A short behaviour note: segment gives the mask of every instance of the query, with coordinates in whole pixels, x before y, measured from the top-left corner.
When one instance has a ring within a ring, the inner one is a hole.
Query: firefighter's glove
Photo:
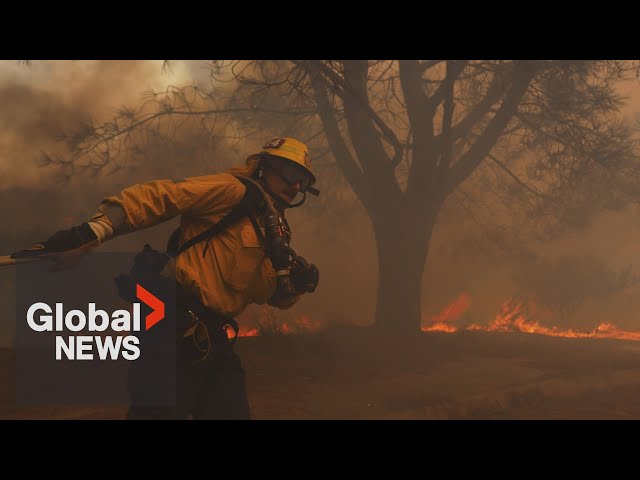
[[[313,293],[317,287],[319,280],[319,269],[313,264],[308,263],[303,257],[296,256],[291,265],[291,269],[290,280],[296,290],[301,293]]]
[[[98,238],[87,222],[66,230],[61,230],[55,233],[47,240],[33,244],[30,248],[18,251],[11,254],[11,258],[49,258],[56,261],[57,268],[66,268],[76,263],[86,253],[92,248],[99,244]]]

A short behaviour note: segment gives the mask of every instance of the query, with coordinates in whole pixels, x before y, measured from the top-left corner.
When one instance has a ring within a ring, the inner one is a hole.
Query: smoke
[[[172,62],[170,71],[163,69],[163,61],[33,61],[29,67],[14,61],[1,61],[0,69],[0,146],[0,251],[3,255],[47,238],[55,231],[87,220],[95,211],[101,199],[132,184],[153,179],[210,173],[207,162],[183,158],[176,162],[177,154],[149,140],[149,154],[139,169],[118,171],[110,175],[108,171],[94,177],[78,174],[62,185],[59,181],[59,169],[55,167],[40,167],[39,162],[43,152],[56,158],[69,158],[69,145],[61,138],[77,131],[89,122],[100,124],[110,120],[118,107],[139,105],[144,91],[164,91],[168,85],[187,83],[198,68],[193,62]],[[14,309],[14,271],[10,267],[0,270],[0,346],[12,344]],[[104,249],[136,251],[146,241],[158,246],[158,238],[166,238],[177,222],[172,222],[105,244]],[[199,145],[215,159],[224,157],[211,144]],[[186,133],[179,141],[194,143]]]
[[[110,119],[117,107],[139,104],[142,92],[153,89],[164,89],[168,83],[185,81],[187,70],[185,66],[175,68],[172,74],[163,73],[162,62],[152,61],[33,61],[29,67],[10,61],[2,61],[0,65],[0,97],[3,107],[0,117],[0,190],[18,186],[49,188],[55,181],[55,170],[38,168],[38,161],[42,151],[65,157],[67,144],[60,141],[61,136],[73,132],[89,121],[99,123]]]
[[[55,158],[69,159],[69,143],[60,139],[76,132],[89,122],[96,125],[109,121],[121,106],[139,106],[144,91],[163,90],[172,83],[186,83],[195,65],[188,62],[174,62],[170,71],[163,69],[163,61],[35,61],[26,66],[10,61],[2,61],[0,65],[0,99],[4,108],[0,112],[0,215],[4,222],[0,230],[0,246],[3,252],[39,240],[41,236],[79,221],[83,221],[93,214],[102,197],[110,195],[131,184],[159,177],[168,178],[174,176],[206,172],[207,165],[183,157],[181,163],[175,161],[175,153],[160,147],[152,140],[148,141],[149,153],[140,168],[117,171],[111,174],[108,169],[93,177],[78,173],[63,184],[59,183],[60,168],[56,166],[40,166],[43,151]],[[214,158],[216,154],[208,143],[204,146]]]
[[[7,253],[47,237],[56,230],[86,220],[102,198],[134,183],[159,178],[181,177],[220,171],[259,147],[261,139],[232,150],[223,144],[211,144],[194,129],[186,128],[179,132],[178,144],[199,147],[189,152],[167,148],[161,141],[150,139],[140,168],[92,177],[78,175],[62,188],[56,181],[56,169],[37,167],[42,150],[64,158],[69,147],[59,137],[73,131],[89,121],[97,124],[110,120],[118,107],[138,105],[145,90],[164,90],[169,84],[188,85],[195,76],[202,80],[206,72],[195,62],[173,62],[171,71],[163,70],[161,61],[111,61],[45,62],[35,61],[29,68],[13,62],[0,62],[0,185],[0,252]],[[631,265],[633,273],[638,270],[634,262],[640,252],[636,242],[640,228],[634,208],[615,213],[600,213],[582,228],[545,244],[532,239],[508,249],[472,218],[458,211],[455,217],[443,218],[434,232],[423,280],[423,319],[427,321],[466,291],[471,300],[467,321],[480,323],[492,320],[504,300],[517,293],[522,280],[541,274],[539,266],[572,255],[604,263],[616,272]],[[285,320],[305,315],[325,323],[370,324],[374,318],[378,272],[375,240],[369,219],[359,203],[348,196],[330,215],[317,206],[318,199],[310,196],[304,206],[289,213],[288,218],[293,230],[292,246],[300,254],[318,266],[321,272],[319,287],[313,295],[307,295],[290,310],[277,312],[278,318]],[[638,307],[636,287],[632,287],[597,299],[587,299],[567,316],[558,319],[557,325],[589,328],[608,320],[626,329],[638,328],[633,313]],[[146,242],[161,247],[176,224],[172,222],[117,239],[100,248],[108,250],[136,250]],[[0,310],[4,319],[0,324],[0,345],[11,344],[13,289],[11,268],[0,271]],[[245,317],[249,318],[257,309],[250,307]],[[493,219],[497,225],[504,219]]]

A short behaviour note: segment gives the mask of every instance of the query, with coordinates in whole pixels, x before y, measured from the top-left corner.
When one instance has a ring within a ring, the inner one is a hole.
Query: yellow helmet
[[[282,157],[291,161],[297,164],[307,172],[311,178],[311,186],[316,182],[316,178],[311,169],[311,160],[307,146],[303,143],[293,138],[274,138],[265,144],[261,153]]]

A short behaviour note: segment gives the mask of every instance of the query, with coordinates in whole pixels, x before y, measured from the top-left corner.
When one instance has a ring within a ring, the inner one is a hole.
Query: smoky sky
[[[147,156],[138,171],[93,177],[77,176],[64,186],[56,182],[54,169],[38,167],[38,160],[43,151],[64,157],[66,148],[60,137],[87,121],[104,122],[111,118],[118,107],[139,104],[143,92],[152,89],[161,90],[172,84],[187,84],[194,80],[203,81],[207,78],[203,62],[173,62],[170,73],[157,61],[35,61],[28,67],[13,61],[0,62],[0,216],[0,253],[5,254],[46,238],[58,229],[85,221],[94,211],[101,199],[131,184],[185,173],[194,174],[213,173],[222,166],[229,166],[260,147],[265,138],[247,140],[244,152],[226,150],[223,144],[213,146],[208,160],[195,164],[188,158],[178,161],[159,152]],[[462,292],[469,292],[471,299],[470,321],[481,322],[491,320],[500,304],[517,290],[513,279],[543,260],[575,255],[605,263],[615,270],[629,267],[640,272],[638,238],[640,226],[637,209],[631,207],[623,211],[596,215],[585,228],[548,243],[532,242],[525,247],[535,259],[501,251],[489,242],[484,249],[482,232],[473,220],[462,216],[451,222],[442,222],[435,231],[423,279],[423,321],[427,321]],[[289,220],[293,230],[292,246],[304,257],[318,265],[322,276],[319,287],[290,310],[278,312],[279,318],[286,319],[305,314],[327,323],[353,323],[366,326],[373,321],[377,286],[377,257],[375,240],[369,219],[359,203],[350,199],[337,217],[312,208],[314,199],[310,197],[308,204],[290,213]],[[567,315],[556,318],[556,324],[590,328],[600,321],[609,321],[628,329],[640,329],[640,324],[635,318],[640,290],[633,286],[604,298],[586,298]],[[178,220],[113,240],[101,247],[107,250],[136,250],[148,241],[161,248]],[[13,272],[11,267],[0,270],[0,346],[12,344]],[[631,99],[623,114],[632,120],[640,107],[639,86],[626,83],[624,92]],[[252,308],[243,316],[247,322],[256,309]]]

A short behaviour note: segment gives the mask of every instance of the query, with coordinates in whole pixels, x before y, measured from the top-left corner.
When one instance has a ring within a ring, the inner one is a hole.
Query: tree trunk
[[[434,224],[432,220],[393,217],[379,218],[374,222],[377,245],[379,272],[375,326],[379,328],[399,335],[417,333],[421,328],[421,304],[422,280],[429,243]]]

